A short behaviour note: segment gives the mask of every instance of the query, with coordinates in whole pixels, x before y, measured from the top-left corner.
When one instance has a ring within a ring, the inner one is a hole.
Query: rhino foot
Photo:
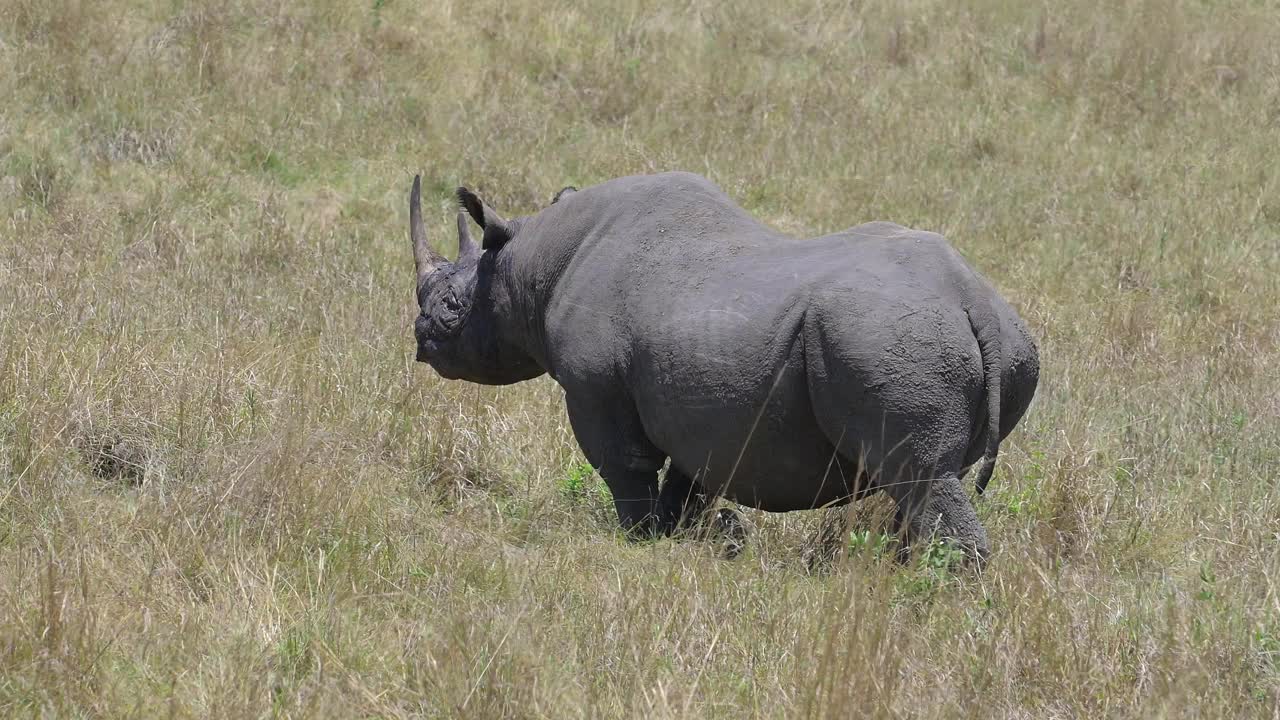
[[[714,542],[718,542],[721,557],[727,560],[736,559],[746,548],[748,533],[745,520],[739,512],[730,508],[719,508],[704,524],[706,535]]]

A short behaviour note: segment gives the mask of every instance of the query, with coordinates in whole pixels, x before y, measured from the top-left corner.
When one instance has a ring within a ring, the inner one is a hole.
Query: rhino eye
[[[451,336],[461,325],[464,307],[453,290],[449,289],[441,293],[435,300],[435,310],[427,315],[431,327],[428,331],[429,335],[440,337]]]

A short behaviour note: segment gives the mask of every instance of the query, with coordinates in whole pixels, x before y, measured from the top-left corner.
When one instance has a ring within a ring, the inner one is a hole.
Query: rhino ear
[[[551,204],[555,204],[563,198],[579,190],[573,186],[566,186],[556,193],[551,200]]]
[[[465,187],[458,187],[457,194],[461,205],[478,225],[484,230],[482,246],[485,250],[500,248],[510,240],[513,234],[513,229],[508,221],[480,199],[477,195]]]

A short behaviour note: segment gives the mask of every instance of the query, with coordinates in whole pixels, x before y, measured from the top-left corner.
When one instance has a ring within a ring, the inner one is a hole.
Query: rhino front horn
[[[421,289],[427,276],[447,261],[428,244],[421,211],[421,181],[419,175],[415,175],[410,196],[410,229],[416,268],[417,288]]]

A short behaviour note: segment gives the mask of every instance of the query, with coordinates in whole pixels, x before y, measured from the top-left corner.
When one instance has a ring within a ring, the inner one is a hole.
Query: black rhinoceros
[[[700,513],[715,496],[770,512],[828,507],[882,489],[896,501],[898,530],[908,540],[935,533],[957,541],[975,557],[985,557],[989,541],[959,480],[967,467],[983,459],[976,483],[980,492],[991,475],[999,444],[1025,413],[1038,383],[1038,350],[1014,309],[939,235],[878,221],[806,241],[784,236],[753,219],[713,183],[699,175],[675,172],[615,179],[580,191],[566,188],[549,207],[527,217],[505,219],[466,188],[459,188],[459,260],[450,263],[428,246],[421,216],[419,179],[415,178],[410,200],[411,233],[417,268],[417,358],[446,378],[497,385],[550,374],[564,390],[569,420],[584,453],[612,491],[620,523],[633,534],[669,532]],[[466,213],[484,230],[481,248],[471,239]],[[668,458],[670,465],[660,489],[657,475]]]

